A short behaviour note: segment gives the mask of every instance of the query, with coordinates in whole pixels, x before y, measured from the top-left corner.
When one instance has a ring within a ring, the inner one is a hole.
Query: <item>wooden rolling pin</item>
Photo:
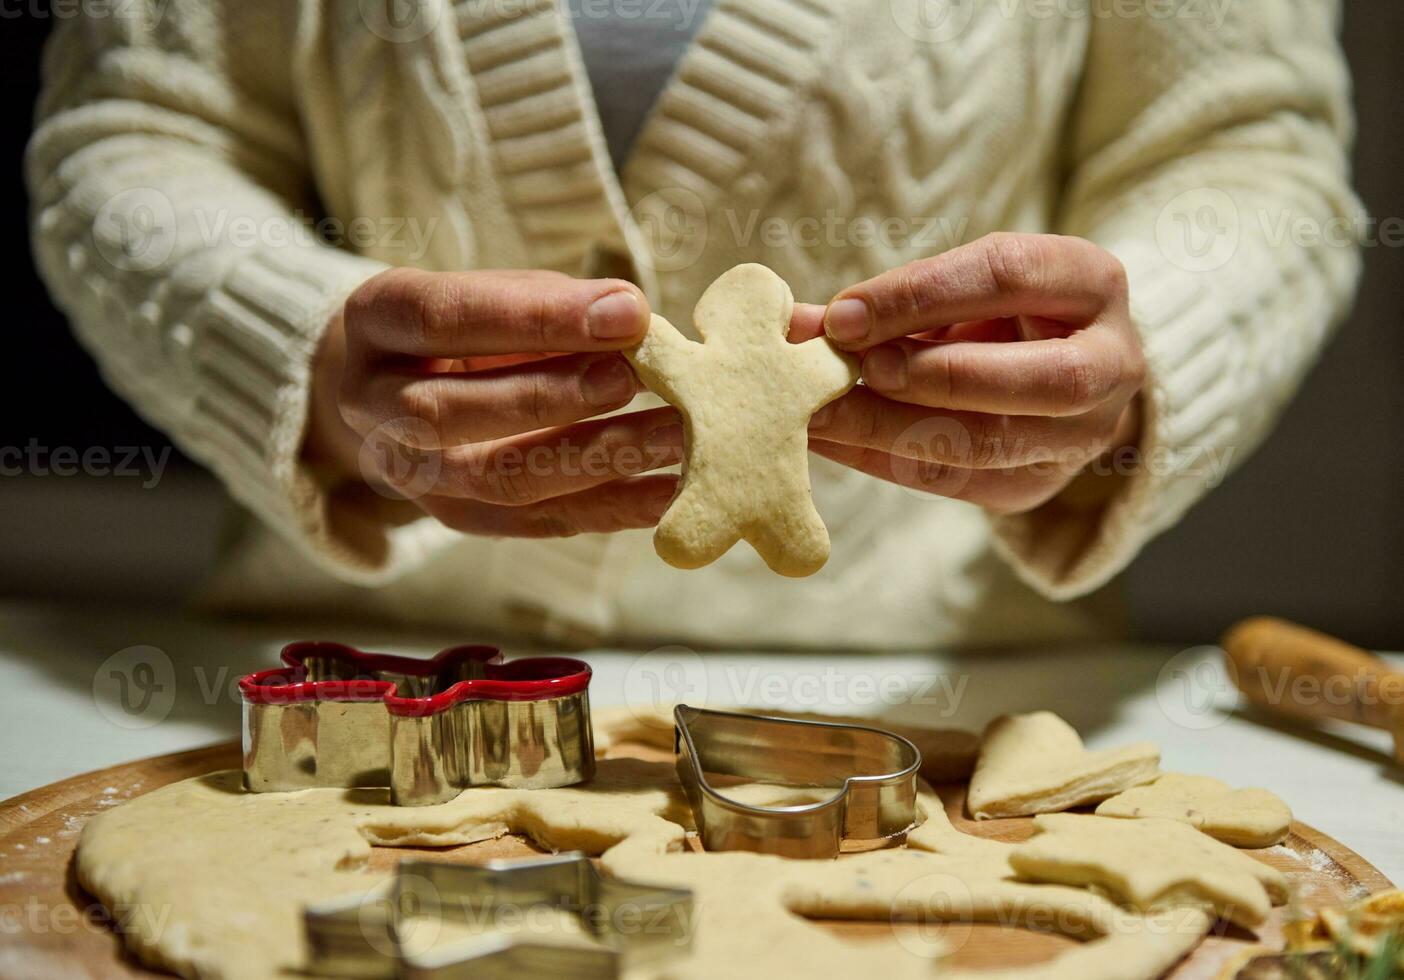
[[[1317,631],[1281,619],[1258,617],[1239,622],[1222,639],[1228,672],[1240,691],[1252,702],[1276,713],[1313,720],[1336,719],[1386,730],[1393,734],[1396,761],[1404,762],[1404,674],[1364,650]]]

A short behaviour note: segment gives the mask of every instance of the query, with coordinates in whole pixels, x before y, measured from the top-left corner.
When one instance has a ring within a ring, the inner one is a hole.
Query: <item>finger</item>
[[[386,371],[348,378],[343,413],[359,432],[385,426],[393,438],[412,447],[432,449],[485,441],[572,422],[625,406],[641,388],[635,374],[620,354],[605,353],[564,355],[483,371],[433,374]]]
[[[498,505],[518,507],[583,490],[626,476],[634,476],[677,463],[682,459],[683,431],[676,409],[664,408],[588,421],[499,440],[445,449],[436,454],[439,461],[434,476],[425,491],[430,495],[459,497]]]
[[[873,389],[889,398],[909,403],[977,412],[1029,415],[1064,416],[1084,414],[1097,408],[1132,382],[1136,373],[1129,368],[1130,355],[1110,327],[1094,325],[1069,337],[1008,343],[891,341],[866,351],[863,361],[863,381]]]
[[[382,352],[419,357],[452,358],[533,351],[557,352],[615,350],[636,344],[648,329],[649,304],[637,287],[618,279],[585,280],[561,277],[507,275],[489,271],[433,273],[399,267],[377,275],[354,292],[346,305],[347,338]]]
[[[825,307],[820,305],[796,303],[793,308],[788,338],[793,343],[802,343],[824,334],[823,318]]]
[[[884,452],[919,460],[974,469],[998,469],[1052,461],[1082,466],[1106,445],[1115,417],[1102,418],[1101,413],[1072,419],[1004,415],[925,407],[889,400],[860,385],[822,409],[811,419],[809,434],[827,441]]]
[[[1125,274],[1119,262],[1107,252],[1080,238],[1046,235],[995,234],[931,258],[914,261],[844,290],[830,302],[825,315],[826,333],[842,347],[864,347],[925,330],[962,321],[1026,315],[1083,323],[1096,317],[1109,301],[1126,294]]]
[[[676,489],[678,477],[669,473],[616,480],[600,486],[518,508],[445,497],[428,497],[418,502],[424,510],[451,528],[470,534],[500,537],[548,538],[567,537],[583,533],[608,533],[656,525],[669,504]]]
[[[971,502],[1000,514],[1019,513],[1033,509],[1055,496],[1071,477],[1058,469],[1044,464],[1005,470],[978,470],[907,458],[876,450],[811,439],[810,448],[815,453],[888,482],[926,493]]]

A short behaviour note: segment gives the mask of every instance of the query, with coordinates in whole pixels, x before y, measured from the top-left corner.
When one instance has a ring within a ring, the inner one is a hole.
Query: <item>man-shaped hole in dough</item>
[[[741,538],[749,541],[771,569],[787,576],[807,576],[822,567],[829,554],[829,535],[813,504],[809,480],[807,426],[813,413],[851,388],[860,374],[857,360],[836,350],[823,336],[797,345],[786,340],[794,301],[788,285],[770,269],[755,263],[733,267],[709,286],[694,309],[694,321],[703,343],[689,341],[664,318],[654,315],[646,337],[628,356],[645,384],[682,413],[685,432],[685,458],[679,490],[659,524],[654,538],[657,553],[671,565],[694,569],[714,561]]]

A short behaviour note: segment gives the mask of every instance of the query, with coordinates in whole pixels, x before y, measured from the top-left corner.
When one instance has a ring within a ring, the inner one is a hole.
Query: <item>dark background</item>
[[[1127,575],[1136,629],[1143,637],[1181,642],[1209,641],[1228,623],[1247,614],[1272,612],[1301,620],[1377,648],[1404,649],[1404,460],[1400,428],[1404,413],[1404,265],[1400,250],[1377,245],[1366,251],[1366,277],[1356,310],[1265,447],[1178,526],[1147,549]],[[140,479],[0,476],[0,596],[66,597],[95,602],[161,601],[186,594],[212,556],[224,504],[217,485],[202,471],[175,455],[157,487],[143,490]],[[48,299],[30,263],[21,155],[30,130],[41,44],[50,20],[28,16],[28,1],[0,3],[0,70],[5,82],[0,124],[0,189],[7,274],[3,283],[9,371],[0,393],[0,446],[119,446],[169,444],[110,393]],[[1404,216],[1404,64],[1397,52],[1404,35],[1404,3],[1356,3],[1347,10],[1344,41],[1355,74],[1358,117],[1357,187],[1375,218]]]

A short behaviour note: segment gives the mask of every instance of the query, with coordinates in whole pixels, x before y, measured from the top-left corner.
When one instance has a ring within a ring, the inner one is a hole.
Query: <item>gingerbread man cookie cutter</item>
[[[921,751],[910,740],[885,730],[842,723],[806,721],[733,713],[680,705],[674,708],[676,768],[706,850],[749,850],[795,858],[833,858],[844,850],[867,850],[901,843],[916,821],[917,780],[922,761]],[[732,798],[708,780],[708,773],[743,777],[750,781],[798,787],[833,788],[834,794],[816,802],[775,806],[751,805]]]
[[[578,980],[613,980],[625,969],[649,966],[689,950],[692,934],[692,891],[661,887],[604,877],[584,854],[569,852],[537,860],[489,862],[479,866],[423,861],[402,861],[390,882],[372,892],[310,906],[303,912],[309,971],[321,975],[412,980],[448,980],[470,976],[477,980],[510,980],[530,976],[569,977]],[[525,924],[517,933],[497,933],[420,950],[410,922],[428,922],[432,934],[437,920],[491,926],[499,922]],[[530,912],[544,907],[579,917],[587,943],[558,943],[532,937]]]
[[[807,429],[812,414],[853,387],[860,374],[858,360],[835,349],[824,336],[793,345],[787,339],[794,299],[787,284],[771,270],[755,263],[736,266],[711,283],[696,305],[693,321],[704,342],[689,341],[667,320],[655,314],[643,342],[626,354],[646,385],[683,414],[686,455],[679,489],[655,531],[655,549],[666,562],[680,568],[699,568],[717,559],[740,539],[748,540],[772,570],[788,576],[810,576],[826,563],[830,547],[828,531],[813,505],[809,476]]]
[[[284,666],[247,675],[238,682],[243,704],[243,762],[245,787],[254,793],[324,787],[389,786],[394,804],[427,805],[446,802],[466,787],[484,785],[531,789],[564,786],[589,780],[595,769],[588,696],[591,668],[579,660],[557,657],[525,658],[506,662],[494,646],[450,647],[429,660],[365,652],[338,643],[298,642],[283,648]]]

